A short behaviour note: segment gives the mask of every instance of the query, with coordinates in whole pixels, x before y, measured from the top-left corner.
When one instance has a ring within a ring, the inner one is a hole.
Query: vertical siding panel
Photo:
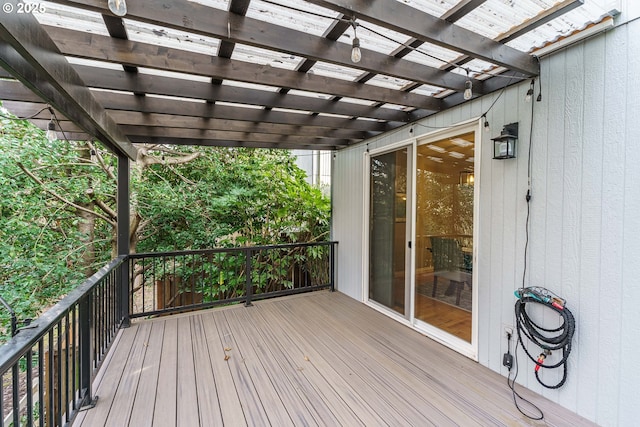
[[[490,311],[483,308],[491,306],[491,261],[494,256],[491,243],[492,239],[491,219],[494,212],[494,207],[491,202],[492,190],[492,148],[490,139],[496,128],[497,117],[494,110],[487,112],[487,121],[491,124],[488,132],[483,129],[481,137],[482,141],[481,160],[480,165],[481,169],[479,179],[475,184],[480,186],[480,208],[478,220],[480,224],[478,240],[479,244],[477,265],[474,265],[474,274],[478,274],[478,304],[479,308],[478,319],[478,359],[481,364],[489,366],[489,357],[495,347],[490,340],[491,323]],[[481,99],[482,111],[486,112],[497,96],[497,92]]]
[[[621,287],[622,256],[624,195],[623,191],[624,175],[623,167],[624,163],[625,107],[627,84],[626,56],[627,48],[626,31],[624,29],[606,34],[606,68],[604,114],[604,158],[602,204],[602,237],[601,254],[602,264],[601,275],[600,302],[606,302],[606,307],[619,307],[622,302]],[[613,426],[618,424],[620,350],[621,346],[620,334],[621,326],[620,309],[600,310],[600,343],[598,381],[599,404],[596,422]]]
[[[578,387],[576,401],[576,411],[592,420],[596,418],[598,381],[598,353],[600,352],[599,327],[600,250],[601,244],[603,144],[603,108],[605,95],[604,88],[605,40],[603,36],[585,45],[584,52],[584,98],[582,172],[582,199],[581,226],[582,242],[580,250],[581,266],[579,280],[579,311],[575,310],[572,299],[570,308],[576,317],[577,325],[575,337],[575,356],[570,375],[577,377]]]
[[[580,44],[566,53],[566,75],[570,76],[566,81],[565,104],[565,142],[564,146],[562,240],[562,269],[559,288],[563,297],[569,301],[571,311],[578,316],[580,311],[579,300],[579,286],[578,281],[580,269],[581,225],[580,221],[581,203],[581,173],[583,138],[584,80],[584,72],[583,57],[584,45]],[[573,373],[567,380],[559,397],[559,401],[565,406],[575,411],[577,390],[576,363],[577,353],[572,353],[567,364],[569,371]],[[549,361],[559,361],[563,355],[558,350]],[[561,369],[556,369],[557,377],[561,378]]]
[[[552,87],[551,82],[555,75],[550,60],[544,60],[541,64],[541,77],[539,82],[542,88],[542,101],[536,104],[534,112],[534,120],[535,126],[533,131],[532,150],[532,173],[531,182],[532,188],[530,206],[529,258],[528,271],[528,280],[525,282],[526,286],[545,286],[546,260],[545,256],[547,237],[547,209],[546,202],[548,194],[549,183],[547,159],[555,146],[548,141],[555,141],[555,131],[548,126],[550,115],[551,100]],[[521,369],[528,375],[522,375],[521,383],[527,386],[537,385],[536,380],[531,376],[532,366],[521,349],[518,354],[518,360],[521,364]]]
[[[493,293],[493,301],[498,302],[500,309],[493,310],[497,317],[493,324],[491,332],[492,340],[494,350],[490,356],[493,361],[492,368],[498,371],[502,370],[502,353],[496,350],[506,344],[502,324],[507,324],[513,310],[514,299],[513,295],[516,271],[515,265],[521,258],[521,253],[517,249],[517,236],[520,231],[517,216],[517,207],[519,203],[519,190],[517,177],[520,163],[526,160],[523,154],[516,150],[516,158],[505,160],[490,160],[497,168],[502,169],[502,192],[499,196],[503,201],[502,224],[496,224],[502,231],[502,239],[496,241],[502,252],[501,258],[497,261],[500,267],[501,286],[496,286]],[[499,135],[503,125],[518,122],[519,126],[519,135],[523,135],[522,118],[519,114],[519,107],[524,98],[525,90],[520,98],[521,85],[506,89],[499,102],[503,107],[503,113],[502,126],[494,130],[492,137]],[[520,137],[517,145],[521,143]]]
[[[491,253],[490,264],[490,281],[481,285],[487,286],[491,301],[498,302],[502,301],[502,284],[504,280],[505,249],[503,245],[505,230],[503,226],[507,215],[504,197],[505,180],[509,178],[508,172],[510,160],[501,161],[492,159],[492,154],[482,163],[489,167],[489,172],[486,176],[490,176],[488,191],[490,195],[490,201],[492,213],[489,224],[490,230],[490,249]],[[501,309],[489,310],[488,335],[489,349],[499,349],[501,335],[497,325],[501,325]],[[499,135],[505,122],[505,110],[506,90],[492,109],[493,123],[490,138]],[[488,358],[488,366],[494,370],[500,370],[500,364],[494,352],[490,351]]]
[[[623,294],[621,313],[622,336],[621,336],[619,396],[620,425],[632,425],[638,423],[638,386],[640,382],[640,370],[637,362],[640,351],[640,316],[638,306],[640,299],[640,287],[638,283],[638,262],[640,258],[640,242],[638,237],[640,229],[640,190],[637,186],[640,182],[640,121],[637,116],[640,109],[640,88],[637,82],[637,75],[640,68],[640,25],[628,26],[628,46],[627,50],[628,66],[626,88],[627,92],[625,153],[624,206],[623,268],[622,272]]]

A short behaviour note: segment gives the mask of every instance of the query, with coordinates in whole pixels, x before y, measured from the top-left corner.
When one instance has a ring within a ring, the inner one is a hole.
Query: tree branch
[[[105,216],[83,207],[74,203],[59,195],[55,192],[47,188],[41,180],[27,169],[21,162],[17,162],[17,164],[23,172],[43,188],[44,192],[45,191],[55,198],[59,200],[67,205],[79,210],[89,213],[105,221],[111,225],[115,227],[116,226],[116,222],[109,218]]]
[[[117,221],[117,214],[115,210],[114,210],[103,201],[97,198],[94,190],[90,188],[86,192],[87,195],[95,202],[96,206],[97,206],[111,218],[115,221]]]
[[[92,150],[96,153],[96,157],[100,166],[105,172],[113,181],[117,181],[117,179],[112,169],[108,167],[105,163],[103,158],[92,142],[88,141],[87,142],[88,147],[89,146],[90,150]]]

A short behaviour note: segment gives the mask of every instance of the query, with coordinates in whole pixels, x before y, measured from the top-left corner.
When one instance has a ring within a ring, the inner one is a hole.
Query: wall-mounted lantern
[[[518,122],[504,125],[501,134],[497,137],[491,139],[494,143],[494,159],[508,159],[516,157],[516,145],[518,137]]]

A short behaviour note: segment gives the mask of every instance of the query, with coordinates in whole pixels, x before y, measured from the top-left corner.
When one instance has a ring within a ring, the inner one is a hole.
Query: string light
[[[51,112],[51,117],[50,121],[47,126],[46,137],[49,142],[53,142],[57,140],[58,139],[57,134],[55,129],[54,116],[53,110],[49,107],[50,114]]]
[[[108,0],[108,6],[111,12],[116,15],[121,17],[126,15],[127,13],[127,8],[125,0]]]
[[[463,96],[465,100],[469,100],[471,99],[473,95],[472,88],[472,83],[469,77],[469,70],[467,70],[467,80],[465,83],[465,89],[464,94]]]
[[[525,97],[525,101],[530,103],[534,94],[534,81],[532,78],[530,85],[530,87],[527,92]]]
[[[490,132],[490,126],[485,113],[485,115],[481,116],[484,118],[484,129],[486,133]]]
[[[355,63],[359,63],[361,61],[362,55],[360,48],[360,41],[358,37],[357,38],[356,29],[357,25],[358,25],[355,20],[352,20],[351,23],[352,26],[354,31],[354,37],[352,42],[351,61]]]

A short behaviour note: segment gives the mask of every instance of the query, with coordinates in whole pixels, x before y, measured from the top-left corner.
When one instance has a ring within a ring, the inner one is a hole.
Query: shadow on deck
[[[342,294],[321,291],[308,294],[261,301],[251,307],[235,306],[135,322],[130,328],[121,331],[94,384],[95,394],[100,397],[95,408],[80,413],[73,426],[239,426],[336,425],[351,426],[550,425],[592,425],[588,421],[544,398],[521,388],[521,393],[544,410],[546,423],[529,421],[516,410],[504,377],[460,355]]]

